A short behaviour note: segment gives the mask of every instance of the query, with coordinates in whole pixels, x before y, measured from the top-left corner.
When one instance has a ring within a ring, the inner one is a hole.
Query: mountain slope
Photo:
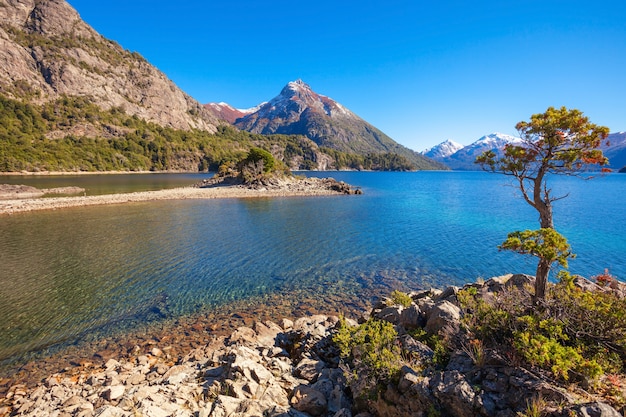
[[[609,159],[609,167],[615,170],[619,170],[624,167],[626,167],[626,132],[616,132],[608,135],[609,146],[603,145],[601,148],[606,157]]]
[[[338,151],[362,155],[386,153],[398,154],[408,159],[419,169],[445,169],[445,167],[397,143],[378,129],[365,121],[340,104],[328,97],[316,93],[300,79],[286,85],[278,96],[259,106],[258,110],[244,116],[233,123],[240,129],[255,133],[268,134],[298,134],[307,136],[321,147],[327,147]]]
[[[83,21],[75,10],[65,0],[0,0],[0,93],[12,98],[24,99],[39,104],[67,96],[89,97],[90,101],[105,110],[118,108],[129,114],[166,127],[215,131],[218,121],[195,100],[183,92],[161,72],[136,53],[130,53],[115,43],[104,38]]]
[[[229,124],[233,124],[239,119],[258,110],[260,106],[255,107],[250,109],[237,109],[224,102],[218,103],[209,103],[204,105],[204,108],[208,110],[212,115],[218,119],[227,121]]]

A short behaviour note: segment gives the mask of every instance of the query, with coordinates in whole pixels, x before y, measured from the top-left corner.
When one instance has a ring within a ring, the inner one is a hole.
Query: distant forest
[[[316,144],[304,136],[292,135],[260,135],[238,130],[230,126],[220,126],[215,134],[198,130],[189,131],[166,128],[126,114],[123,108],[101,109],[85,97],[66,97],[38,106],[0,96],[0,172],[44,171],[216,171],[221,164],[241,160],[252,147],[259,147],[267,150],[293,169],[317,169],[319,157],[325,155],[331,160],[330,169],[383,170],[414,170],[419,168],[406,158],[392,153],[359,155],[342,152],[327,148],[318,148]]]

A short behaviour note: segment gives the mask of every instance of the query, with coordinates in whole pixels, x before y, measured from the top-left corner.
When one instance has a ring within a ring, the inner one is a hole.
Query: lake
[[[51,346],[61,346],[123,329],[128,330],[149,321],[169,320],[259,295],[302,291],[322,299],[333,293],[356,298],[363,286],[394,281],[409,289],[457,285],[507,273],[534,273],[536,260],[512,253],[498,252],[497,247],[511,230],[538,229],[538,217],[504,176],[480,172],[312,172],[305,175],[330,176],[362,188],[364,195],[294,198],[163,201],[33,212],[0,217],[0,361],[7,363]],[[588,181],[566,177],[554,178],[551,183],[556,194],[570,194],[567,198],[554,203],[555,227],[568,239],[578,257],[570,262],[570,271],[588,277],[603,272],[605,268],[620,279],[626,280],[626,175],[611,174]],[[202,175],[174,174],[136,175],[110,175],[58,178],[62,185],[78,185],[93,193],[131,190],[154,189],[154,181],[161,181],[160,188],[196,182]],[[59,186],[53,179],[42,177],[18,177],[15,183],[48,187]]]

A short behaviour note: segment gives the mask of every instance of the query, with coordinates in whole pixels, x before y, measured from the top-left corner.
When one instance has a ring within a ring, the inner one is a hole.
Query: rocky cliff
[[[63,96],[83,96],[104,109],[119,108],[127,113],[163,126],[187,130],[193,128],[214,132],[218,121],[203,106],[182,91],[160,71],[149,63],[137,53],[125,50],[119,45],[103,37],[82,20],[77,12],[65,0],[0,0],[0,93],[13,98],[26,99],[31,102],[40,103],[51,101]]]

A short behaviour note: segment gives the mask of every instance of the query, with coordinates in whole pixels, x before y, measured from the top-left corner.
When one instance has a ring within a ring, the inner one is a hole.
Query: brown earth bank
[[[339,317],[333,312],[292,316],[297,318],[266,319],[266,314],[248,316],[232,315],[239,326],[226,335],[211,334],[209,321],[186,328],[190,332],[203,334],[203,338],[171,333],[156,335],[144,343],[129,344],[122,355],[115,351],[95,354],[97,360],[87,359],[59,372],[45,376],[37,384],[3,384],[5,397],[0,403],[0,415],[31,416],[222,416],[325,417],[380,416],[501,417],[542,416],[559,417],[584,416],[615,417],[623,415],[600,397],[592,395],[581,386],[563,387],[547,376],[490,350],[484,350],[481,358],[469,347],[452,351],[445,366],[433,366],[432,358],[438,354],[414,336],[421,333],[430,335],[457,334],[464,312],[460,305],[460,287],[448,287],[442,290],[434,289],[410,292],[405,300],[382,298],[360,316],[359,321],[386,323],[395,329],[394,343],[404,352],[400,359],[404,363],[397,376],[381,385],[374,384],[376,375],[362,374],[357,365],[344,359],[337,335],[347,328],[355,329],[358,321]],[[471,289],[487,301],[506,291],[523,295],[534,282],[534,277],[512,274],[466,285],[463,290]],[[576,281],[583,291],[603,291],[587,281]],[[195,340],[182,349],[175,343],[189,338]],[[353,350],[354,359],[366,360],[363,351]],[[288,310],[272,309],[275,318]],[[368,337],[377,338],[373,331]]]
[[[155,191],[89,196],[37,198],[46,194],[51,194],[51,190],[39,190],[33,187],[0,185],[0,215],[39,210],[59,209],[69,207],[117,204],[146,201],[192,199],[241,198],[311,196],[354,194],[360,194],[360,189],[354,189],[346,183],[337,181],[331,178],[305,178],[290,176],[272,178],[265,182],[252,185],[243,184],[239,181],[230,177],[204,181],[193,186]],[[78,191],[73,187],[67,187],[73,189],[65,191]],[[56,189],[58,193],[63,191]]]

